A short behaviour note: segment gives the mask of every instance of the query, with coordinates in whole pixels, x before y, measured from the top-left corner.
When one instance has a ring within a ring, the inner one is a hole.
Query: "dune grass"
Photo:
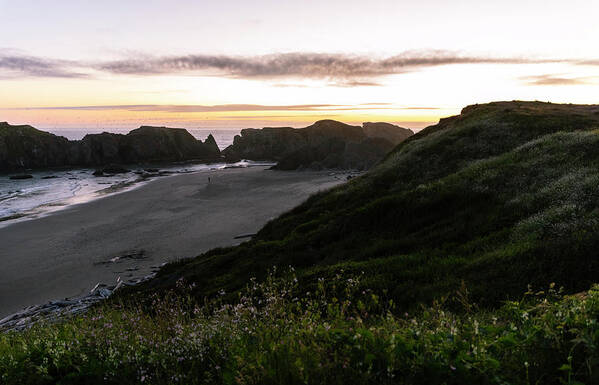
[[[360,279],[342,272],[329,280],[320,279],[314,291],[305,293],[292,273],[279,276],[271,273],[264,282],[250,281],[236,302],[226,304],[219,298],[200,306],[188,295],[192,288],[181,280],[169,295],[153,297],[152,307],[133,307],[103,306],[86,315],[56,324],[40,324],[25,332],[0,334],[0,381],[4,384],[132,384],[136,383],[171,384],[529,384],[591,384],[599,381],[599,324],[599,286],[577,296],[563,296],[553,285],[546,291],[526,293],[520,300],[507,302],[495,311],[481,311],[470,301],[465,286],[452,295],[462,305],[458,312],[448,312],[440,302],[411,313],[394,314],[394,304],[363,288]]]

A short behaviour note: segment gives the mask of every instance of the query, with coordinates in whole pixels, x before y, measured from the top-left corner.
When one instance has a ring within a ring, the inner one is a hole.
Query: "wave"
[[[118,193],[142,184],[158,177],[181,174],[213,169],[222,169],[232,167],[250,167],[254,165],[272,165],[267,163],[242,161],[231,164],[224,163],[210,164],[180,164],[161,167],[159,172],[149,173],[140,168],[134,167],[134,171],[112,176],[93,177],[94,170],[90,169],[50,172],[32,172],[33,178],[24,180],[12,180],[5,176],[0,176],[0,228],[20,220],[35,218],[71,205],[83,203],[111,194]]]

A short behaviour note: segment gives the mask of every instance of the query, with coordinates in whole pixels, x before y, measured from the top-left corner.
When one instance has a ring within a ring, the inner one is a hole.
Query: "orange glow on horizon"
[[[425,110],[426,114],[418,110],[382,109],[356,109],[352,110],[331,108],[317,111],[288,110],[232,111],[189,112],[141,111],[122,109],[90,110],[64,109],[27,109],[13,110],[5,109],[0,111],[0,120],[15,124],[28,124],[40,129],[49,128],[69,128],[74,129],[97,128],[135,128],[141,125],[155,125],[190,128],[238,128],[272,126],[289,126],[300,127],[309,125],[318,120],[332,119],[351,124],[359,124],[369,121],[380,121],[399,124],[410,128],[419,129],[437,121],[442,117],[457,114],[460,110],[450,109]]]

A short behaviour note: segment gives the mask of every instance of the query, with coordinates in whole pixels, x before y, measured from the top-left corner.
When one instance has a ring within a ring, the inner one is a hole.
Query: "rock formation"
[[[373,122],[364,122],[363,125],[363,129],[366,136],[373,138],[382,138],[391,141],[395,146],[414,134],[411,130],[400,127],[389,123],[381,122],[371,123]]]
[[[71,145],[67,139],[46,132],[40,131],[28,125],[16,126],[12,126],[5,122],[0,122],[0,171],[9,171],[20,170],[26,168],[35,168],[67,165],[69,161],[69,150]]]
[[[241,135],[236,136],[232,145],[222,151],[228,161],[236,161],[241,159],[260,160],[278,160],[277,169],[291,170],[301,168],[322,169],[320,168],[367,169],[382,159],[393,147],[414,133],[410,130],[386,123],[365,123],[363,127],[349,125],[333,120],[321,120],[308,127],[297,129],[287,127],[255,129],[245,129],[241,131]]]
[[[0,173],[24,169],[51,167],[102,166],[109,164],[125,164],[153,162],[200,160],[213,161],[221,159],[220,150],[211,134],[204,142],[195,139],[186,129],[143,126],[124,135],[111,133],[91,134],[85,136],[82,140],[74,141],[39,130],[29,126],[12,126],[5,122],[0,124]]]

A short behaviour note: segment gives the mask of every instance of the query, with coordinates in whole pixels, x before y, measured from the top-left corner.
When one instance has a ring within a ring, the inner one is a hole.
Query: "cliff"
[[[38,168],[64,165],[69,163],[69,151],[71,143],[65,138],[41,131],[27,125],[12,126],[5,122],[0,122],[0,171],[8,171],[17,170],[25,168]]]
[[[113,163],[130,164],[130,163],[176,161],[199,160],[212,161],[221,159],[220,150],[211,134],[204,142],[195,139],[186,129],[143,126],[124,135],[120,134],[106,133],[86,135],[82,140],[74,141],[38,130],[30,126],[12,126],[7,123],[0,123],[0,172],[7,172],[24,169],[56,167],[99,166]]]
[[[232,145],[226,148],[223,152],[226,158],[232,162],[240,159],[261,160],[273,160],[278,162],[276,169],[292,170],[300,168],[320,169],[325,168],[360,169],[368,169],[382,159],[394,146],[413,134],[411,130],[406,129],[386,123],[365,123],[363,127],[349,125],[333,120],[321,120],[308,127],[297,129],[287,127],[255,129],[245,129],[241,131],[241,135],[236,136]]]

